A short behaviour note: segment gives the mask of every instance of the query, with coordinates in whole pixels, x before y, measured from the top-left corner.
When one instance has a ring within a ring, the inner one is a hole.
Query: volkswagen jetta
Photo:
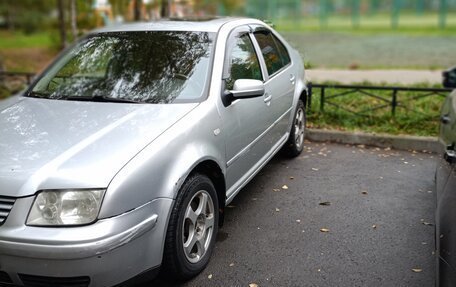
[[[112,286],[154,273],[160,268],[175,278],[188,279],[202,271],[208,263],[219,227],[222,223],[224,208],[261,168],[281,149],[290,156],[297,156],[303,148],[305,125],[305,107],[308,97],[303,64],[299,55],[278,33],[262,22],[254,19],[218,18],[204,21],[163,21],[113,26],[92,32],[65,51],[45,70],[25,92],[0,102],[0,283],[33,286]]]

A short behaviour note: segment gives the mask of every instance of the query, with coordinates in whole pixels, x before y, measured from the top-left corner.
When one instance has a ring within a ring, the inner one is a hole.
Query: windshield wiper
[[[93,96],[73,96],[63,97],[62,99],[66,100],[77,101],[84,101],[103,102],[107,102],[126,103],[140,103],[139,101],[129,100],[130,99],[115,98],[97,95]]]
[[[49,94],[42,92],[35,91],[31,91],[25,95],[28,97],[41,98],[49,98]]]

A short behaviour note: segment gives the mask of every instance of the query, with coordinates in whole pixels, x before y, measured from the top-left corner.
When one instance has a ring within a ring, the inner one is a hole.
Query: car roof
[[[145,22],[139,22],[127,24],[111,25],[94,31],[94,33],[112,32],[133,31],[187,31],[210,32],[218,32],[223,25],[229,22],[248,19],[249,18],[226,17],[214,17],[210,18],[175,18],[163,19],[155,21]],[[259,20],[253,19],[250,20],[257,22]]]

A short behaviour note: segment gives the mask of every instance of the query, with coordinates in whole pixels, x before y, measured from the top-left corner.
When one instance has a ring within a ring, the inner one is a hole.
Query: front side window
[[[134,32],[101,33],[87,38],[78,44],[55,63],[42,77],[31,90],[28,96],[66,100],[99,100],[150,103],[166,103],[196,101],[202,97],[206,81],[208,76],[213,43],[213,34],[204,32],[168,31],[142,31]]]
[[[230,66],[229,73],[229,77],[226,81],[226,87],[229,91],[232,89],[235,81],[239,79],[246,79],[263,80],[260,65],[252,43],[247,33],[236,39],[236,43],[231,51],[229,64]]]
[[[256,39],[261,49],[266,65],[269,75],[273,75],[281,69],[290,63],[290,58],[288,53],[285,47],[271,32],[267,31],[261,31],[254,33]]]

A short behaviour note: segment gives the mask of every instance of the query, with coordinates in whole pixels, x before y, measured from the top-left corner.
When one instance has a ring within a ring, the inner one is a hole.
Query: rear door
[[[257,43],[259,50],[258,54],[261,54],[262,63],[267,73],[267,78],[265,84],[265,92],[271,97],[271,101],[270,105],[272,114],[275,120],[275,125],[273,129],[273,133],[274,141],[276,142],[282,139],[288,131],[289,122],[296,81],[295,69],[289,53],[284,43],[270,30],[263,26],[258,25],[252,27],[254,30],[254,37]]]

